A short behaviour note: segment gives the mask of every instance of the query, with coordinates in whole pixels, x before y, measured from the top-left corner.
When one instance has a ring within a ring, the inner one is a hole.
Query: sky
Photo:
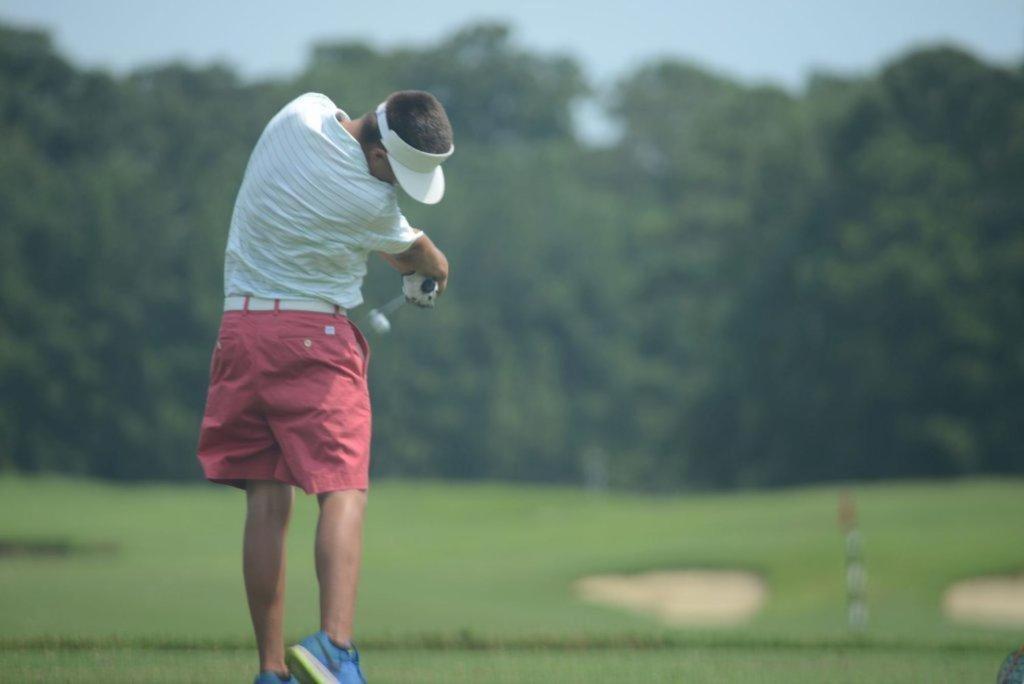
[[[302,68],[310,45],[316,41],[358,39],[383,47],[429,43],[475,20],[501,20],[513,25],[517,42],[530,49],[569,54],[577,58],[596,85],[605,85],[648,59],[669,56],[690,60],[743,80],[799,88],[810,71],[823,70],[853,74],[868,72],[912,46],[942,42],[956,43],[994,62],[1020,63],[1024,52],[1024,0],[639,0],[623,1],[589,0],[494,2],[490,0],[392,0],[388,2],[324,0],[242,0],[0,0],[0,21],[49,29],[59,49],[77,64],[123,72],[137,66],[181,59],[197,65],[222,60],[249,77],[288,75]]]

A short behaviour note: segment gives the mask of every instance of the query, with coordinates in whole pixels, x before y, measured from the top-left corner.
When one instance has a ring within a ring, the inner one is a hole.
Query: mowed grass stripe
[[[672,633],[659,636],[646,633],[592,636],[541,635],[525,638],[490,638],[465,634],[410,635],[400,638],[359,640],[360,649],[378,651],[431,649],[445,651],[550,651],[645,650],[729,649],[837,651],[945,652],[949,653],[1004,652],[1012,640],[993,638],[969,640],[924,640],[860,637],[829,639],[750,638],[725,633],[702,635]],[[254,647],[250,640],[202,640],[104,637],[89,638],[37,637],[39,638],[0,638],[0,651],[58,650],[63,651],[125,649],[132,650],[183,651],[251,651]]]
[[[1000,654],[980,653],[841,652],[826,650],[787,651],[770,649],[718,648],[647,651],[604,650],[571,653],[544,651],[465,651],[401,650],[364,653],[363,666],[368,679],[376,684],[519,684],[523,682],[557,682],[561,684],[617,684],[623,682],[663,683],[691,682],[787,684],[884,682],[891,684],[926,682],[960,682],[993,681],[1002,658]],[[150,684],[196,682],[206,684],[248,682],[255,672],[256,662],[252,654],[239,651],[195,651],[185,652],[117,649],[67,652],[23,651],[3,655],[4,681],[31,682],[146,682]]]

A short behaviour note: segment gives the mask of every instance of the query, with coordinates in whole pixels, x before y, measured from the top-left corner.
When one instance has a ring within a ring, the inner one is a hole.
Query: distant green
[[[498,639],[631,633],[660,634],[667,631],[647,617],[582,603],[569,592],[572,580],[593,573],[693,567],[746,568],[763,574],[771,591],[765,610],[748,626],[738,630],[686,632],[695,638],[832,639],[844,637],[843,547],[836,521],[836,487],[813,487],[761,493],[660,497],[619,494],[603,496],[568,488],[382,481],[371,488],[358,619],[360,636],[380,640],[463,633]],[[244,502],[241,492],[204,485],[111,486],[83,480],[0,478],[0,540],[60,540],[84,546],[84,553],[66,558],[0,557],[0,638],[106,637],[233,641],[247,638],[249,628],[240,573],[240,539]],[[1019,521],[1024,518],[1024,480],[856,485],[867,564],[871,625],[867,637],[925,643],[1003,639],[1006,633],[952,625],[940,613],[941,593],[950,582],[967,576],[1024,570]],[[299,497],[292,523],[289,548],[287,632],[297,636],[315,626],[315,585],[312,564],[313,499]]]
[[[1024,570],[1018,522],[1024,515],[1024,480],[855,485],[865,543],[872,622],[866,635],[849,635],[844,628],[842,543],[836,522],[837,487],[815,487],[756,493],[659,497],[622,494],[600,495],[569,488],[383,481],[372,486],[357,629],[372,682],[390,682],[734,682],[990,681],[1021,632],[950,625],[938,610],[943,588],[959,577]],[[0,557],[0,665],[13,681],[238,682],[252,675],[254,660],[239,567],[243,494],[207,485],[112,486],[82,479],[0,478],[0,542],[69,544],[81,553],[63,558]],[[764,574],[771,590],[767,607],[750,625],[736,629],[668,629],[645,617],[578,602],[568,589],[573,580],[586,574],[695,566],[745,568]],[[315,586],[311,561],[314,501],[299,497],[290,535],[287,632],[295,638],[315,627]]]

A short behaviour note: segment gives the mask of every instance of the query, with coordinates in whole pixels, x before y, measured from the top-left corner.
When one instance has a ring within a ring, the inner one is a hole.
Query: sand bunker
[[[1024,625],[1024,575],[1004,576],[981,577],[959,582],[953,585],[946,591],[943,601],[943,610],[949,618],[958,621],[984,625],[1013,627]]]
[[[755,574],[741,571],[681,570],[677,571],[659,571],[633,575],[607,575],[586,577],[573,584],[574,591],[584,600],[655,616],[667,625],[682,626],[719,626],[739,624],[751,618],[764,604],[767,593],[765,582]]]

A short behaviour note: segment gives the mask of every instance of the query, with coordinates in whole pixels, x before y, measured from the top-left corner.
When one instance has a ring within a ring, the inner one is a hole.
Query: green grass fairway
[[[993,682],[1002,656],[999,652],[941,653],[917,652],[711,648],[662,651],[603,650],[578,652],[387,650],[375,653],[366,661],[365,674],[373,684],[518,684],[524,682],[557,682],[561,684],[604,682],[670,683],[703,682],[750,684],[754,682],[818,683],[908,682]],[[240,652],[210,651],[110,650],[69,651],[31,651],[4,654],[4,681],[21,682],[79,681],[172,683],[191,682],[245,682],[253,667],[253,655]]]
[[[1022,636],[1020,631],[975,628],[946,623],[939,610],[943,587],[961,577],[1024,570],[1020,522],[1024,517],[1024,480],[857,486],[868,571],[872,628],[860,638],[845,633],[842,543],[836,524],[836,487],[819,487],[755,493],[651,497],[623,494],[596,496],[575,489],[485,484],[381,482],[372,488],[357,628],[373,681],[707,681],[987,681]],[[57,680],[242,681],[253,670],[239,557],[244,495],[210,485],[125,487],[77,480],[0,478],[0,541],[47,542],[82,550],[70,556],[0,556],[0,666],[17,681],[35,681],[41,667]],[[643,616],[580,603],[567,591],[572,580],[587,574],[684,567],[748,568],[764,575],[771,592],[765,609],[748,625],[737,629],[670,630]],[[312,542],[315,500],[299,496],[290,536],[287,632],[296,637],[317,624]]]

